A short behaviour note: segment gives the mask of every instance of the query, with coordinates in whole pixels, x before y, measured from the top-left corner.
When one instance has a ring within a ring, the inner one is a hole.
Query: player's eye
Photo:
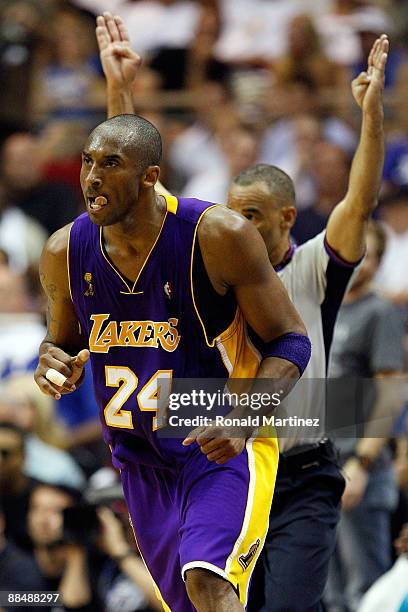
[[[83,155],[82,160],[83,158],[83,163],[86,164],[92,163],[91,162],[91,158],[89,156],[85,155]]]
[[[106,160],[105,162],[105,166],[108,167],[113,167],[118,165],[118,162],[115,160]]]

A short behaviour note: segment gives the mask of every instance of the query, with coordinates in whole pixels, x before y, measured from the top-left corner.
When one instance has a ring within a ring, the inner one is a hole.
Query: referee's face
[[[285,214],[286,208],[278,198],[275,198],[266,185],[262,181],[246,186],[234,184],[230,188],[228,196],[228,207],[233,210],[241,214],[251,222],[259,231],[265,243],[269,255],[280,246],[281,242],[288,239],[290,228],[286,221]],[[294,212],[293,220],[296,217]]]

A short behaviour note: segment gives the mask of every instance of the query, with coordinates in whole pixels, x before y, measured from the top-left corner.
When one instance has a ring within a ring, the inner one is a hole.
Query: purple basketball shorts
[[[266,535],[278,463],[278,451],[277,440],[273,438],[260,438],[247,441],[244,452],[224,465],[211,463],[196,445],[184,464],[177,472],[144,465],[128,463],[121,471],[123,487],[136,540],[141,554],[156,586],[156,591],[166,611],[179,612],[194,612],[194,608],[188,597],[184,582],[186,572],[194,568],[208,569],[230,582],[237,593],[242,604],[246,605],[251,574],[263,546]]]

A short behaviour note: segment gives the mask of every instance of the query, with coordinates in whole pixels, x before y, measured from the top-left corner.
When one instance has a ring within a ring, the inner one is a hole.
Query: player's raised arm
[[[48,300],[47,315],[47,334],[40,346],[39,353],[39,362],[34,377],[41,390],[46,394],[59,399],[61,394],[74,391],[82,376],[84,366],[89,357],[89,351],[83,348],[84,342],[80,335],[78,322],[70,296],[67,262],[67,250],[70,226],[68,225],[54,233],[49,239],[44,248],[40,264],[40,279]],[[62,376],[60,384],[57,384],[58,373]]]
[[[332,213],[328,222],[326,235],[328,243],[333,250],[344,259],[350,262],[356,262],[364,255],[367,221],[377,204],[384,159],[384,143],[382,94],[384,86],[384,78],[389,46],[387,35],[382,35],[374,44],[368,59],[368,67],[366,72],[362,72],[352,83],[352,89],[353,95],[362,112],[362,124],[359,144],[352,163],[347,193],[345,197],[336,207]]]
[[[132,48],[126,26],[120,16],[114,16],[108,12],[104,12],[103,15],[97,17],[96,36],[100,53],[100,57],[107,84],[107,114],[108,118],[123,114],[134,114],[135,110],[133,98],[132,88],[142,61],[140,57]],[[158,181],[155,188],[158,193],[171,195],[169,191]]]
[[[134,113],[134,107],[132,89],[141,61],[140,56],[132,49],[127,30],[120,16],[114,16],[106,11],[102,16],[97,16],[96,36],[100,53],[100,58],[107,84],[107,112],[108,118],[121,114]]]

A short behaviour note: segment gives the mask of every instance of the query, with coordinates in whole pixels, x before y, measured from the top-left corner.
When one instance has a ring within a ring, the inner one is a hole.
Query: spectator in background
[[[32,558],[29,554],[22,551],[13,543],[6,538],[5,531],[5,518],[1,500],[0,501],[0,591],[12,592],[15,591],[29,591],[37,589],[41,578],[40,574]],[[32,607],[20,607],[20,611],[32,610]],[[14,609],[6,607],[5,611]]]
[[[83,502],[77,491],[61,486],[51,486],[40,482],[33,490],[31,495],[28,516],[28,531],[33,544],[33,559],[42,578],[43,586],[38,585],[37,590],[50,590],[60,592],[66,610],[74,609],[89,612],[96,610],[120,610],[124,612],[162,610],[155,594],[153,583],[140,558],[127,539],[123,526],[108,507],[100,507],[96,513],[94,509]]]
[[[371,48],[373,43],[378,36],[385,32],[392,36],[394,29],[393,24],[383,9],[379,6],[371,6],[367,2],[368,6],[363,6],[356,11],[353,16],[353,27],[358,37],[360,45],[360,55],[358,59],[352,67],[352,75],[354,79],[364,68],[364,59]],[[389,65],[387,62],[387,72],[385,80],[385,88],[390,88],[396,83],[400,66],[403,61],[403,55],[394,40],[390,48],[389,59]]]
[[[356,611],[362,595],[391,565],[391,514],[397,505],[398,493],[390,454],[386,446],[387,439],[391,434],[392,424],[401,409],[402,400],[396,378],[404,370],[403,325],[398,312],[392,304],[374,292],[372,282],[385,249],[385,234],[379,225],[371,221],[367,238],[366,256],[346,296],[335,327],[329,372],[329,378],[341,378],[344,382],[329,389],[329,407],[331,416],[341,415],[341,426],[364,424],[364,434],[359,439],[356,427],[349,428],[349,437],[335,437],[346,477],[346,486],[342,500],[342,515],[338,526],[336,550],[331,562],[325,601],[328,612]],[[348,422],[346,414],[351,416]]]
[[[34,218],[50,233],[72,220],[78,214],[78,199],[72,188],[65,183],[56,181],[52,183],[44,181],[42,173],[43,169],[43,158],[39,141],[29,133],[16,133],[7,138],[3,145],[1,153],[2,163],[1,176],[5,191],[5,201],[8,206],[16,207]],[[14,236],[19,234],[15,228],[13,232]]]
[[[33,559],[40,577],[39,583],[36,590],[59,592],[64,603],[64,609],[68,610],[72,609],[88,611],[95,609],[96,602],[93,597],[88,572],[86,551],[83,545],[64,541],[63,536],[63,511],[79,502],[80,496],[76,490],[65,487],[38,483],[33,489],[31,493],[27,518],[27,528],[33,547]]]
[[[40,314],[31,311],[30,297],[28,293],[26,279],[12,271],[9,267],[2,265],[0,269],[0,378],[4,377],[13,371],[25,370],[35,354],[35,347],[44,333],[44,325]]]
[[[196,89],[208,80],[213,81],[225,82],[229,75],[228,65],[216,59],[213,54],[213,50],[219,31],[219,16],[217,3],[207,4],[203,3],[201,9],[194,36],[188,46],[176,48],[164,47],[155,52],[149,66],[160,74],[164,89],[178,90],[183,88]]]
[[[129,2],[125,0],[73,0],[76,5],[87,9],[97,15],[105,11],[109,11],[116,15],[120,15],[127,24],[131,40],[138,49],[140,54],[144,57],[151,58],[155,51],[162,49],[186,49],[194,39],[201,13],[201,7],[202,1],[186,0],[153,0],[134,2]]]
[[[225,135],[221,145],[222,151],[225,156],[225,161],[216,168],[197,175],[192,178],[183,189],[182,197],[195,197],[212,202],[225,204],[231,180],[243,170],[255,163],[257,156],[257,149],[258,145],[256,136],[257,135],[241,126],[233,129]]]
[[[40,42],[43,32],[43,25],[46,21],[49,12],[45,2],[33,2],[29,0],[16,0],[12,2],[2,2],[0,10],[0,137],[16,130],[26,125],[30,120],[29,92],[34,56]]]
[[[39,395],[30,374],[29,376],[16,376],[9,380],[0,387],[0,420],[7,421],[15,424],[25,432],[25,455],[24,472],[27,476],[43,482],[62,484],[79,489],[85,486],[84,475],[72,457],[56,445],[64,443],[64,432],[55,419],[52,399]]]
[[[328,142],[320,141],[310,153],[312,168],[312,175],[315,181],[316,193],[316,201],[312,206],[299,212],[293,229],[292,234],[298,244],[302,244],[322,231],[326,227],[327,221],[333,209],[343,198],[347,190],[348,180],[350,169],[350,161],[343,149]]]
[[[24,448],[24,431],[12,423],[6,422],[0,422],[0,496],[2,500],[6,526],[5,533],[7,538],[20,548],[30,551],[31,545],[26,529],[26,519],[30,494],[35,485],[35,481],[27,477],[24,472],[25,453]]]
[[[307,78],[312,84],[314,89],[318,91],[330,87],[336,87],[348,85],[348,75],[339,65],[332,62],[327,58],[322,48],[319,36],[312,19],[308,14],[300,14],[291,19],[288,29],[288,49],[285,55],[272,64],[272,69],[276,77],[278,86],[302,78]],[[368,51],[364,57],[368,57]]]
[[[87,18],[78,11],[72,8],[64,8],[57,11],[53,18],[48,32],[49,38],[48,45],[45,51],[46,60],[41,59],[33,72],[31,109],[36,121],[49,121],[53,119],[81,119],[86,122],[88,128],[93,127],[100,119],[100,113],[105,101],[105,92],[103,80],[99,73],[99,64],[95,65],[93,28]]]
[[[175,136],[169,146],[168,152],[171,175],[177,175],[175,192],[181,192],[186,184],[197,176],[215,170],[225,165],[225,155],[222,150],[222,138],[239,125],[239,118],[236,110],[228,98],[225,88],[218,83],[209,82],[202,85],[199,92],[198,104],[195,110],[194,120],[190,125],[182,127]],[[169,188],[174,190],[174,185],[170,183]]]
[[[380,209],[380,215],[384,223],[385,230],[387,235],[387,247],[376,277],[376,281],[380,289],[397,305],[401,308],[404,318],[408,321],[408,276],[407,272],[408,252],[408,188],[401,190],[393,196],[390,196],[383,204]]]
[[[326,54],[334,62],[343,66],[350,66],[361,58],[361,47],[359,39],[353,23],[354,13],[360,5],[360,0],[335,0],[332,4],[329,11],[324,11],[316,17],[316,25],[321,36]]]
[[[29,267],[37,265],[47,236],[46,232],[42,226],[18,207],[10,203],[7,199],[7,192],[4,184],[0,181],[0,247],[7,256],[7,261],[14,271],[21,273],[26,271]]]

